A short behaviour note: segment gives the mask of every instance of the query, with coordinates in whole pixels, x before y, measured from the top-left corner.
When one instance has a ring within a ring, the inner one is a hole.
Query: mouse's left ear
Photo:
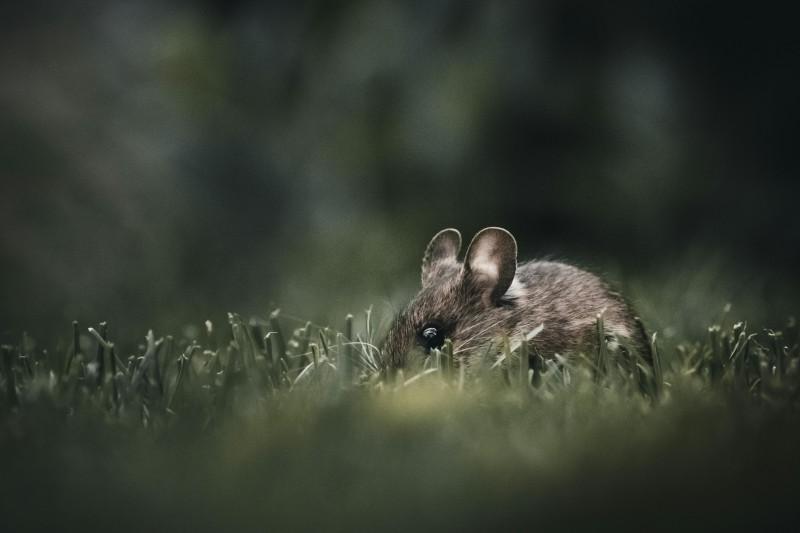
[[[444,263],[451,262],[456,263],[458,253],[461,247],[461,236],[458,230],[451,228],[447,228],[437,233],[428,244],[422,260],[422,273],[421,271],[422,285],[424,286],[433,278],[438,268]]]
[[[465,281],[470,289],[477,290],[487,305],[495,305],[507,291],[513,281],[517,265],[517,247],[515,239],[507,230],[497,227],[488,227],[477,233],[472,240],[467,251],[464,266]]]

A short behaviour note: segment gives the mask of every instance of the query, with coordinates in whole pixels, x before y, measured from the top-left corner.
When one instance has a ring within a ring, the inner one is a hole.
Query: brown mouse
[[[405,368],[421,361],[431,350],[442,347],[446,339],[452,339],[455,361],[469,361],[469,356],[499,337],[519,338],[544,325],[533,341],[536,353],[545,358],[576,353],[594,354],[598,348],[597,317],[602,313],[606,340],[612,349],[621,346],[623,351],[634,351],[644,363],[653,364],[647,334],[630,306],[620,294],[614,291],[599,277],[569,264],[551,261],[517,262],[517,244],[511,233],[499,227],[488,227],[478,232],[470,242],[462,262],[457,259],[461,244],[461,234],[456,229],[445,229],[436,234],[427,246],[422,262],[422,287],[418,294],[394,320],[382,345],[384,363],[389,370]]]

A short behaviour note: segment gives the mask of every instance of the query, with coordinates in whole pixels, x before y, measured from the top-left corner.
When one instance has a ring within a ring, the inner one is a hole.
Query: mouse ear
[[[461,236],[457,229],[447,228],[437,233],[428,244],[422,260],[422,270],[421,274],[423,287],[432,279],[438,268],[442,263],[451,262],[456,262],[458,253],[461,247]]]
[[[486,303],[492,305],[496,304],[507,291],[514,279],[517,263],[517,247],[515,239],[507,230],[497,227],[488,227],[477,233],[472,240],[467,251],[464,266],[465,282],[469,284],[473,289],[478,290]]]

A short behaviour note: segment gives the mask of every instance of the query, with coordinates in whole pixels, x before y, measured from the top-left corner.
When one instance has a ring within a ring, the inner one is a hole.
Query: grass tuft
[[[17,530],[21,524],[64,528],[70,517],[91,516],[96,526],[141,529],[143,516],[164,528],[249,529],[267,524],[278,529],[352,529],[369,522],[371,529],[478,529],[535,524],[542,529],[597,529],[597,524],[637,525],[667,511],[655,502],[669,500],[669,527],[742,526],[776,527],[793,516],[792,494],[800,487],[800,462],[795,457],[800,441],[800,352],[796,327],[753,332],[746,322],[712,324],[703,338],[682,340],[666,354],[655,333],[650,340],[654,361],[652,371],[629,359],[597,318],[598,351],[585,357],[542,358],[535,346],[541,326],[522,339],[499,339],[481,354],[487,361],[469,368],[456,356],[449,340],[415,371],[384,376],[370,309],[361,321],[348,314],[342,332],[304,322],[292,331],[278,312],[246,322],[231,312],[226,331],[216,331],[208,321],[205,338],[161,337],[148,330],[140,350],[120,356],[105,327],[87,329],[98,353],[88,365],[81,352],[77,321],[63,351],[38,349],[33,339],[2,347],[0,452],[6,460],[5,479],[12,480],[2,492],[7,528]],[[641,394],[639,374],[652,372],[653,394]],[[49,495],[48,501],[25,499],[34,488]],[[741,492],[765,484],[775,488],[768,494]],[[102,505],[84,498],[82,494],[104,494]],[[49,506],[50,513],[33,513],[37,506]],[[767,518],[756,509],[772,509]]]

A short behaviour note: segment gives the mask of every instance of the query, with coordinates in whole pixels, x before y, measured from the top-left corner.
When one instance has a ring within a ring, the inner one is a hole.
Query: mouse
[[[421,288],[406,307],[395,316],[388,329],[381,346],[385,368],[390,374],[420,364],[433,350],[443,348],[446,338],[452,341],[453,364],[467,364],[498,338],[522,339],[539,330],[531,341],[530,357],[552,358],[582,353],[591,357],[598,351],[598,316],[602,316],[604,338],[609,348],[652,367],[652,354],[646,331],[628,301],[599,276],[565,262],[546,260],[517,261],[517,241],[508,230],[500,227],[487,227],[476,233],[467,248],[462,260],[458,260],[462,240],[459,230],[451,228],[441,230],[430,240],[423,255],[421,270]],[[640,370],[639,381],[645,379]]]

